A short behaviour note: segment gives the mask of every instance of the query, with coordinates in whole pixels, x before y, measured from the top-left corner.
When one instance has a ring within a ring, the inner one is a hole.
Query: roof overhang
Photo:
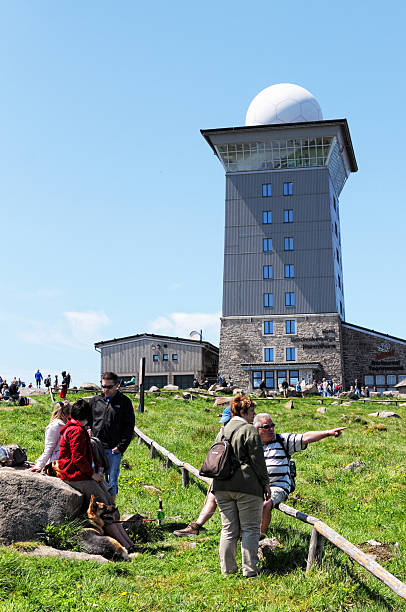
[[[350,166],[351,172],[357,172],[358,168],[353,147],[347,120],[343,119],[307,122],[302,122],[279,124],[275,124],[251,126],[246,126],[225,128],[209,129],[199,130],[212,149],[215,155],[218,156],[213,140],[213,136],[237,134],[239,132],[242,134],[258,132],[275,133],[282,131],[293,130],[324,127],[332,126],[341,130],[343,140]]]

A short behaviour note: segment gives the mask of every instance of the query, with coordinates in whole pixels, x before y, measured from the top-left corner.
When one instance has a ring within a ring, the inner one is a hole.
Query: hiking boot
[[[198,536],[201,528],[201,527],[202,526],[195,522],[191,522],[186,528],[172,532],[174,533],[172,534],[178,537],[191,537]]]

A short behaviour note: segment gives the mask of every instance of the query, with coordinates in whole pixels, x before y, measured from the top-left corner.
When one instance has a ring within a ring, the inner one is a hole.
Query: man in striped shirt
[[[271,518],[272,509],[280,503],[286,500],[290,492],[291,482],[288,455],[292,455],[297,452],[306,449],[308,444],[321,440],[327,437],[339,437],[346,427],[341,427],[323,431],[311,431],[301,434],[282,433],[277,436],[274,430],[274,425],[271,415],[267,413],[261,413],[255,416],[253,424],[258,430],[263,444],[265,458],[269,479],[271,491],[271,496],[269,500],[264,502],[262,518],[260,531],[262,535],[266,534]]]

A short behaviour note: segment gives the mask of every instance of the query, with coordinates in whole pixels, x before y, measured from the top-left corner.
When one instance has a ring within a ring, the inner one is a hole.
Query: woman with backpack
[[[45,439],[44,450],[40,457],[36,461],[31,471],[40,472],[45,466],[53,461],[58,459],[59,455],[60,432],[62,428],[66,423],[70,415],[71,409],[71,403],[61,401],[56,403],[49,423],[45,430]]]
[[[267,500],[270,494],[269,479],[266,467],[261,439],[256,428],[252,425],[255,415],[255,403],[248,397],[237,395],[232,400],[230,408],[232,418],[224,429],[224,436],[230,440],[233,452],[238,462],[237,470],[226,480],[213,479],[213,490],[221,514],[222,528],[219,551],[221,571],[224,575],[238,572],[236,561],[236,545],[241,532],[242,570],[244,577],[253,577],[258,575],[258,546],[260,534],[260,526],[264,496]],[[215,441],[220,441],[221,437],[220,433]]]

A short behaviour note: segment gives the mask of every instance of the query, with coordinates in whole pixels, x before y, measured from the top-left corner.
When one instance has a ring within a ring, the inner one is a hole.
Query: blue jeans
[[[107,482],[110,486],[110,490],[113,495],[117,495],[118,491],[118,478],[120,470],[120,463],[123,455],[120,453],[115,453],[110,449],[105,449],[105,454],[109,464],[109,470],[105,474]]]

